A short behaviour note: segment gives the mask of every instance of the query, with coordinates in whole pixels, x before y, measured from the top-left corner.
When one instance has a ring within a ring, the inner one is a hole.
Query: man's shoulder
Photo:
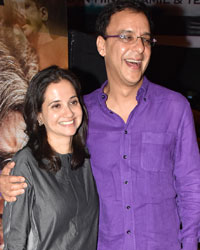
[[[84,103],[85,103],[87,107],[95,104],[96,103],[97,103],[99,93],[101,92],[101,88],[97,89],[90,93],[86,95],[84,95]]]
[[[147,95],[150,99],[157,102],[164,101],[164,100],[167,101],[173,102],[173,101],[185,104],[188,103],[187,99],[180,93],[165,87],[151,82],[150,81],[148,90]]]

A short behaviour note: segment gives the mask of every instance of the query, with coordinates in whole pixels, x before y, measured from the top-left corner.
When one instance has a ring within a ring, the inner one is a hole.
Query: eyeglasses
[[[119,38],[123,43],[132,44],[136,44],[138,38],[140,38],[142,42],[145,47],[150,47],[155,45],[157,41],[155,38],[149,38],[148,36],[148,38],[144,36],[136,36],[133,34],[129,32],[124,32],[126,33],[122,33],[118,35],[106,35],[105,34],[104,39],[111,38]]]

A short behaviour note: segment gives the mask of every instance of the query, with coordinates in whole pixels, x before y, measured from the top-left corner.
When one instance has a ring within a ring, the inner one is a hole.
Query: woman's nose
[[[63,110],[64,115],[67,117],[72,117],[74,114],[73,110],[67,105],[66,105]]]

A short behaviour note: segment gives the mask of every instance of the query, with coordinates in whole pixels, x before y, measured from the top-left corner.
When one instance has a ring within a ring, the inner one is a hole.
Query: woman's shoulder
[[[37,163],[36,159],[35,158],[32,153],[31,149],[28,147],[26,146],[20,150],[13,156],[12,161],[16,162],[15,163],[15,166],[12,172],[13,175],[21,175],[25,176],[26,175],[30,175],[31,169],[33,165],[34,167]]]
[[[36,158],[33,156],[32,149],[31,151],[30,147],[26,146],[20,150],[13,156],[12,160],[16,162],[17,161],[28,161],[33,160]]]

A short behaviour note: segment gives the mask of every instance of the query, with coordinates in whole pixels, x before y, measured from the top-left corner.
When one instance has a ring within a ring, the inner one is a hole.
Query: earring
[[[40,120],[38,120],[39,127],[40,126],[44,125],[42,124],[44,123]]]

